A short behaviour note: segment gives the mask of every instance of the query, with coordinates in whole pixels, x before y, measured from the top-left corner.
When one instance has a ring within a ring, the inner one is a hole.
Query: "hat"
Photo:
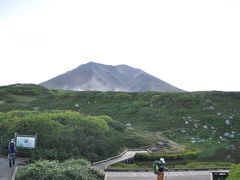
[[[164,158],[160,158],[160,162],[161,160],[165,165],[165,159]]]

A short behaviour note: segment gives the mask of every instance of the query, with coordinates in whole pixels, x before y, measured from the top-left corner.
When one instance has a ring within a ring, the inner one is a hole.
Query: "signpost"
[[[15,134],[16,147],[19,148],[35,149],[36,147],[37,138],[37,134],[35,135],[20,135],[16,133]]]

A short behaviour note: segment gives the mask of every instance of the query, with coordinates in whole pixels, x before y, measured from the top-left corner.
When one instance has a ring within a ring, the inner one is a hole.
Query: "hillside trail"
[[[166,153],[180,153],[184,152],[186,147],[184,145],[178,144],[179,143],[173,141],[169,139],[162,134],[165,132],[161,131],[157,131],[153,133],[153,137],[156,144],[151,146],[152,147],[147,147],[147,149],[153,152]]]

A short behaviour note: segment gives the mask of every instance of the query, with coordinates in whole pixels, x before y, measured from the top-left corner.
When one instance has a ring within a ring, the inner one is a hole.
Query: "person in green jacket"
[[[164,178],[164,172],[165,160],[164,158],[160,158],[159,160],[154,161],[153,166],[154,172],[157,176],[157,180],[163,180]]]

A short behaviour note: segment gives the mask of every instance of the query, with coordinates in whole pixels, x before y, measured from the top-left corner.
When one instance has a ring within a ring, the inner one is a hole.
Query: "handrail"
[[[119,154],[119,155],[108,158],[107,159],[95,162],[92,163],[92,165],[96,165],[101,163],[106,162],[110,160],[115,159],[120,157],[128,151],[127,148],[126,150]]]
[[[120,157],[127,153],[129,151],[148,151],[146,152],[150,153],[152,152],[147,149],[136,149],[138,150],[134,149],[127,149],[125,150],[121,153],[118,155],[108,158],[107,159],[95,162],[92,163],[92,166],[94,166],[108,161],[119,158]]]

